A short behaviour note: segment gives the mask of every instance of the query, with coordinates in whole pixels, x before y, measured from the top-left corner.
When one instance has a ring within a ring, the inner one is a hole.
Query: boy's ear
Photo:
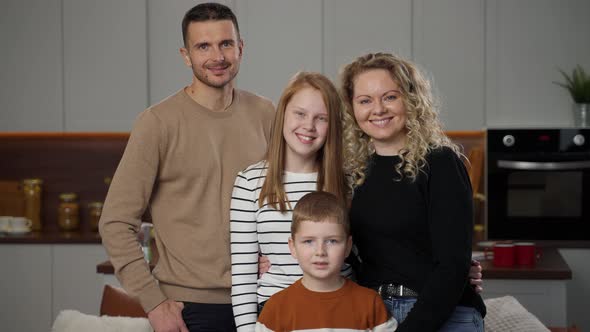
[[[288,240],[288,244],[290,252],[293,258],[297,259],[297,256],[294,244],[294,241],[292,237],[289,237]]]
[[[348,257],[350,254],[352,247],[353,243],[352,242],[352,237],[353,236],[349,235],[347,240],[346,247],[346,256],[344,257]]]

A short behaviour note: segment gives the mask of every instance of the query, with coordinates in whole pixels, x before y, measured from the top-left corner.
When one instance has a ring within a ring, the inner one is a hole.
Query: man
[[[236,18],[230,9],[221,4],[207,3],[195,6],[186,13],[182,23],[184,46],[179,50],[186,65],[192,69],[194,79],[190,85],[141,113],[137,118],[126,148],[109,189],[100,223],[100,232],[119,281],[128,292],[138,297],[155,331],[192,331],[202,330],[229,331],[235,329],[230,297],[229,208],[232,188],[237,172],[263,157],[269,137],[271,122],[274,115],[272,102],[234,87],[234,79],[239,70],[243,47]],[[144,259],[136,237],[142,216],[148,208],[153,221],[159,260],[152,274]]]

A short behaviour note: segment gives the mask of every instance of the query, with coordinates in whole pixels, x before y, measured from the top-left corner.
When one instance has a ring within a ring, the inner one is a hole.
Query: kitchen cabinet
[[[314,0],[288,1],[264,0],[251,0],[247,1],[236,1],[236,14],[239,20],[241,34],[245,44],[242,62],[237,80],[238,87],[267,97],[277,104],[283,89],[291,77],[299,70],[322,72],[322,45],[324,41],[322,35],[322,2]]]
[[[550,247],[543,247],[541,256],[534,267],[497,267],[493,265],[492,260],[481,260],[483,270],[484,288],[482,295],[484,299],[500,297],[508,295],[513,296],[529,311],[547,326],[568,326],[575,322],[568,315],[568,285],[572,280],[572,270],[564,258],[556,248]]]
[[[63,90],[61,27],[61,0],[3,0],[0,6],[0,43],[2,50],[0,57],[0,131],[62,131]]]
[[[442,118],[448,130],[472,130],[487,127],[554,127],[572,125],[571,101],[566,91],[551,83],[562,79],[557,69],[571,70],[575,64],[590,67],[590,44],[584,43],[590,30],[590,1],[570,0],[563,3],[550,0],[495,1],[473,0],[375,0],[364,2],[354,0],[252,1],[223,0],[238,16],[246,46],[237,86],[271,98],[276,103],[289,77],[298,70],[320,71],[335,80],[341,67],[359,55],[372,51],[390,51],[415,60],[431,73],[442,97]],[[185,11],[200,1],[180,0],[168,3],[156,0],[102,1],[80,0],[6,0],[0,12],[0,39],[5,51],[0,54],[0,131],[129,131],[137,114],[148,106],[172,94],[190,81],[191,73],[177,53],[182,44],[180,21]]]
[[[44,332],[49,331],[53,320],[52,305],[52,245],[29,245],[21,244],[13,245],[1,244],[0,249],[0,262],[1,266],[0,281],[0,322],[2,331],[19,331]]]
[[[590,263],[590,248],[586,248],[582,249],[578,248],[565,248],[558,250],[572,270],[572,279],[568,281],[567,288],[567,299],[568,325],[576,324],[581,331],[590,331],[590,315],[588,315],[588,300],[590,297]]]
[[[486,84],[486,122],[489,127],[560,127],[573,125],[573,117],[571,107],[572,100],[567,91],[551,82],[564,80],[557,68],[570,72],[577,63],[588,69],[590,65],[590,43],[587,42],[590,31],[590,21],[587,16],[590,11],[590,2],[586,0],[571,0],[564,2],[549,0],[496,0],[486,2]]]
[[[148,103],[147,58],[147,29],[146,4],[145,0],[128,0],[124,1],[112,0],[99,1],[87,0],[63,0],[63,52],[64,74],[64,131],[72,132],[91,131],[129,131],[137,114],[145,109]]]
[[[324,0],[323,17],[323,52],[322,56],[323,66],[323,72],[337,83],[338,73],[342,66],[350,62],[359,56],[369,52],[394,52],[411,59],[412,54],[412,0],[391,1],[387,0],[362,1],[352,0]]]
[[[467,130],[480,129],[485,126],[484,109],[485,73],[484,40],[485,23],[484,0],[413,0],[413,37],[414,60],[422,66],[433,77],[434,85],[439,96],[441,118],[447,130]]]
[[[60,311],[66,309],[74,309],[85,313],[98,315],[103,288],[103,281],[95,272],[97,262],[101,262],[108,258],[103,245],[71,244],[53,244],[52,285],[53,294],[52,301],[52,310],[54,319]]]
[[[567,280],[518,280],[508,279],[504,280],[494,279],[484,279],[484,291],[482,295],[484,299],[500,297],[508,295],[515,297],[526,309],[537,317],[542,322],[547,326],[567,326],[568,319],[567,314]]]
[[[58,313],[64,309],[74,309],[84,313],[98,315],[103,286],[103,281],[95,272],[97,262],[103,261],[108,258],[101,244],[10,244],[2,243],[0,247],[0,263],[2,267],[0,278],[0,320],[2,324],[2,331],[19,331],[44,332],[49,331]]]

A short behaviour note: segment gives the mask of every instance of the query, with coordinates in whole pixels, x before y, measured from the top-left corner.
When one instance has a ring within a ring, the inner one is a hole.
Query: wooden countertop
[[[114,274],[114,268],[110,261],[108,260],[98,264],[96,267],[96,272],[102,274]],[[152,260],[149,265],[150,267],[150,271],[153,270],[159,258],[159,254],[157,248],[153,239],[152,240],[151,244]]]
[[[31,233],[19,234],[12,234],[0,233],[0,245],[5,244],[98,244],[102,243],[100,235],[96,232],[29,232]]]
[[[518,266],[510,267],[494,267],[492,260],[481,260],[483,278],[485,283],[485,279],[515,279],[538,280],[568,280],[572,278],[572,274],[571,270],[556,248],[550,247],[544,247],[540,258],[534,267],[522,267]]]
[[[556,248],[549,248],[543,248],[543,253],[535,267],[520,267],[502,268],[494,267],[491,260],[482,260],[481,263],[483,270],[484,286],[485,280],[500,279],[516,279],[539,280],[568,280],[572,278],[572,274],[571,270]],[[106,274],[114,274],[114,269],[110,261],[106,261],[97,265],[97,273]],[[153,269],[158,256],[154,256],[154,262],[150,263],[150,268]]]
[[[96,267],[96,272],[102,274],[114,274],[114,268],[110,261],[108,261],[108,260],[98,264]],[[153,270],[155,266],[155,262],[153,262],[149,264],[150,268],[150,270]]]

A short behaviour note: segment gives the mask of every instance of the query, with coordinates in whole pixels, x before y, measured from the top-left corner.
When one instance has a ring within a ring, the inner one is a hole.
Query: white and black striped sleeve
[[[232,288],[231,293],[233,310],[236,326],[239,332],[246,331],[254,331],[257,315],[257,296],[258,264],[259,247],[257,235],[257,226],[256,217],[257,207],[256,186],[258,181],[256,177],[248,179],[247,175],[251,175],[252,171],[245,170],[239,173],[235,182],[231,200],[230,215],[230,226],[232,277]]]

